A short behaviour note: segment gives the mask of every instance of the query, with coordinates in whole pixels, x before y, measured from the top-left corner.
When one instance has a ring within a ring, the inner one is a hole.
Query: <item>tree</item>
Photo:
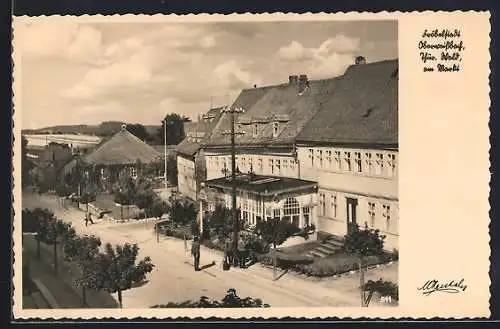
[[[126,243],[122,246],[117,244],[114,248],[110,243],[105,245],[105,252],[97,255],[88,269],[88,282],[92,282],[93,287],[97,289],[105,289],[112,293],[117,293],[120,307],[123,308],[122,296],[122,292],[129,289],[135,284],[142,283],[145,279],[147,274],[151,272],[154,266],[151,261],[150,257],[146,257],[136,264],[136,261],[139,250],[137,244],[130,244]]]
[[[276,249],[277,245],[281,245],[289,238],[301,232],[299,228],[288,220],[277,218],[267,220],[258,222],[255,228],[255,233],[261,237],[266,243],[273,246],[273,276],[276,281],[276,268],[277,262]]]
[[[156,197],[157,198],[154,198],[151,204],[146,208],[147,209],[147,214],[148,214],[157,219],[159,219],[164,215],[162,214],[168,213],[169,209],[169,208],[166,202]]]
[[[365,308],[368,304],[365,294],[364,285],[365,266],[364,263],[365,257],[381,255],[383,250],[385,236],[380,234],[378,229],[370,229],[366,223],[364,229],[360,229],[359,224],[355,223],[350,225],[348,232],[345,236],[343,249],[347,252],[355,254],[358,258],[359,263],[360,283],[360,288],[361,306]]]
[[[37,259],[40,259],[40,242],[47,240],[49,221],[54,218],[54,214],[50,210],[41,208],[36,208],[32,210],[25,209],[22,213],[22,231],[29,233],[36,233],[35,237],[37,244]]]
[[[96,286],[92,275],[93,262],[99,253],[99,248],[101,245],[101,240],[95,236],[82,235],[84,236],[77,236],[64,244],[64,252],[67,260],[76,262],[81,271],[81,275],[76,281],[77,286],[81,287],[82,291],[82,306],[87,305],[86,296],[86,290],[94,288]]]
[[[96,195],[94,192],[88,191],[86,191],[80,196],[79,201],[80,203],[86,205],[86,212],[88,212],[88,205],[90,202],[94,202],[96,199]]]
[[[63,248],[66,243],[70,241],[76,237],[76,232],[71,226],[71,224],[65,222],[59,219],[53,217],[48,219],[45,232],[44,230],[43,241],[47,244],[53,246],[54,258],[54,271],[57,276],[58,269],[58,255],[57,248],[59,242]]]
[[[137,199],[138,191],[133,179],[129,178],[125,182],[123,188],[115,192],[114,199],[115,203],[120,204],[121,220],[123,220],[123,205],[128,206],[134,204]]]
[[[204,232],[212,231],[218,236],[227,238],[233,233],[234,227],[232,221],[232,217],[231,210],[221,204],[216,204],[214,211],[210,212],[204,221]]]
[[[127,130],[128,131],[140,139],[144,141],[148,140],[149,139],[149,135],[145,127],[141,124],[137,124],[139,123],[135,124],[127,124],[126,128]]]
[[[181,200],[175,199],[171,204],[169,213],[170,217],[174,223],[182,225],[187,225],[185,224],[191,223],[196,220],[197,212],[196,205],[192,201],[188,200]]]
[[[380,279],[376,281],[370,280],[364,285],[363,290],[368,292],[369,294],[366,299],[366,306],[368,306],[372,296],[375,291],[382,297],[390,297],[390,300],[399,301],[399,289],[398,285],[392,282],[388,281],[384,281]]]
[[[162,143],[165,143],[164,134],[165,127],[163,123],[167,122],[167,145],[176,145],[183,140],[185,136],[184,127],[184,122],[190,122],[191,120],[190,118],[174,113],[170,114],[167,114],[162,122],[162,126],[158,131],[158,136]]]
[[[171,303],[156,305],[152,306],[152,308],[267,308],[271,306],[263,302],[261,299],[248,297],[244,298],[240,298],[237,294],[235,289],[231,287],[227,292],[226,296],[220,301],[214,301],[205,296],[200,297],[199,301],[187,301],[179,303]]]

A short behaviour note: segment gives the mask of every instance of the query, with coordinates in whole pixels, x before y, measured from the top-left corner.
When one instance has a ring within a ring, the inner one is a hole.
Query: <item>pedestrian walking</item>
[[[191,253],[194,259],[194,267],[195,271],[200,271],[199,265],[200,259],[200,240],[198,236],[195,236],[194,239],[191,249]]]
[[[94,223],[93,221],[90,213],[86,213],[85,220],[85,226],[89,226],[88,225],[89,220],[91,224],[95,224]]]

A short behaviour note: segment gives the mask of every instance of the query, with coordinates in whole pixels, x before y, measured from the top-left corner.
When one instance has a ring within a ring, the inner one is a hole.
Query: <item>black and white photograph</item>
[[[17,233],[22,236],[22,256],[15,260],[22,263],[22,310],[59,309],[112,309],[301,308],[303,315],[315,308],[399,309],[400,272],[399,253],[401,241],[412,239],[412,231],[400,232],[400,89],[411,95],[412,85],[400,86],[400,22],[395,19],[356,19],[284,20],[202,19],[150,20],[79,19],[68,17],[24,20],[14,26],[14,53],[19,65],[16,101],[20,109],[15,119],[20,131],[20,210]],[[465,293],[469,278],[458,276],[423,277],[407,290],[431,300],[445,281],[459,293]],[[417,43],[412,58],[421,75],[442,77],[453,72],[423,72]],[[418,191],[414,181],[406,180],[405,189]],[[407,210],[401,222],[414,221]]]

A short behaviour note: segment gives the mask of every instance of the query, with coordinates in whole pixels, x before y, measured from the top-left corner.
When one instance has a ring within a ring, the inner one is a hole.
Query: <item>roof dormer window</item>
[[[277,122],[273,122],[273,136],[275,139],[278,135],[279,131],[279,123]]]

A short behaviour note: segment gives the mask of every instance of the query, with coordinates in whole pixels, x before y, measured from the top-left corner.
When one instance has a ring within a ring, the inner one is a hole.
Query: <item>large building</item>
[[[350,67],[336,85],[336,91],[324,106],[305,126],[297,137],[297,157],[301,170],[300,178],[319,182],[318,199],[318,231],[342,236],[347,233],[348,223],[355,223],[377,229],[386,236],[385,248],[389,250],[398,249],[398,224],[399,220],[398,195],[398,61],[386,61]]]
[[[243,90],[231,107],[244,109],[244,113],[235,115],[236,131],[245,133],[236,135],[237,172],[272,178],[285,178],[318,183],[317,195],[308,203],[310,208],[299,206],[301,217],[306,211],[319,232],[329,235],[342,237],[347,231],[348,223],[352,222],[377,228],[386,236],[385,249],[397,248],[398,228],[397,158],[398,142],[398,60],[391,60],[374,63],[357,62],[348,68],[343,76],[320,80],[308,80],[306,75],[290,76],[288,83],[273,86]],[[230,114],[224,114],[211,135],[205,140],[203,148],[206,157],[207,171],[207,186],[227,194],[227,187],[220,180],[229,175],[231,167],[230,138],[225,132],[230,129]],[[288,197],[276,198],[277,204],[272,205],[282,216],[290,210],[285,210],[291,202]],[[251,194],[252,188],[243,188],[244,184],[239,187],[239,199]],[[248,200],[238,202],[239,209],[252,202],[250,196]],[[263,181],[263,188],[271,182]],[[252,223],[250,216],[246,221]]]

